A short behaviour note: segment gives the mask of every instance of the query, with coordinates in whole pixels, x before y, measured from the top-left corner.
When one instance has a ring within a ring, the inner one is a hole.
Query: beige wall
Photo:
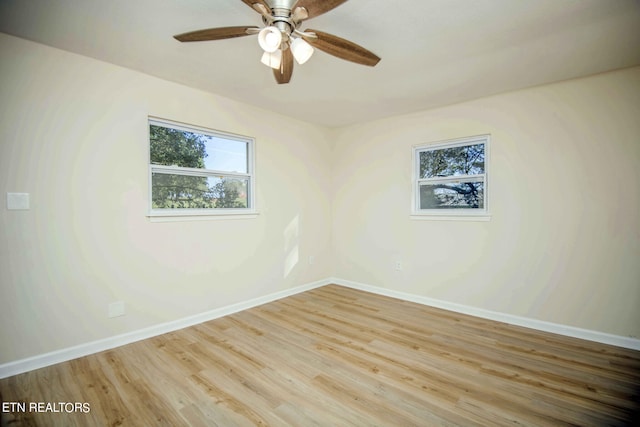
[[[330,146],[325,129],[122,68],[0,34],[0,190],[3,196],[0,218],[0,364],[136,330],[313,282],[331,276],[330,231]],[[256,139],[257,204],[260,214],[256,219],[153,223],[147,219],[148,176],[148,114],[248,136]],[[30,192],[31,211],[6,211],[5,192]],[[120,300],[126,303],[127,316],[107,318],[107,304]],[[307,263],[310,255],[316,256],[314,265]]]
[[[332,276],[407,293],[623,336],[640,337],[640,271],[639,260],[640,68],[516,92],[449,107],[337,129],[325,129],[139,73],[0,34],[0,190],[4,199],[6,192],[29,192],[32,208],[28,211],[0,211],[0,364],[148,327],[265,295]],[[257,202],[260,213],[257,219],[153,223],[146,218],[148,186],[148,147],[146,121],[148,114],[256,138],[257,153]],[[418,143],[491,133],[490,222],[417,221],[409,219],[411,180],[411,146]],[[126,302],[127,316],[107,319],[107,304],[118,300]],[[404,270],[394,271],[394,261],[402,260]]]
[[[520,91],[430,111],[342,128],[334,147],[333,244],[336,255],[335,276],[392,290],[479,308],[623,336],[640,337],[640,67],[622,71]],[[418,221],[410,219],[412,145],[481,134],[491,134],[489,185],[490,222]],[[404,264],[401,273],[394,270],[396,258]]]

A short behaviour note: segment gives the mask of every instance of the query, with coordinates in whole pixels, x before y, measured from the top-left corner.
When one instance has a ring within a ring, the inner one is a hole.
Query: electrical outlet
[[[395,270],[397,271],[401,271],[402,269],[402,262],[399,260],[398,259],[395,263]]]
[[[308,263],[309,265],[313,265],[315,262],[315,256],[311,255],[308,259]]]
[[[125,315],[125,303],[122,301],[118,301],[116,302],[110,303],[108,306],[108,317],[110,318],[117,317]]]

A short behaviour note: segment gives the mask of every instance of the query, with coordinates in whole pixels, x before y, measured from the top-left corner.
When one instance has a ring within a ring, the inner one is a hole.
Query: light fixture
[[[297,62],[301,65],[305,63],[312,55],[314,51],[313,47],[303,39],[298,37],[293,40],[290,45],[293,55]]]
[[[277,28],[273,26],[269,26],[261,30],[258,35],[258,41],[261,48],[266,52],[272,53],[277,51],[280,47],[282,40],[282,35],[281,31]]]
[[[281,64],[282,53],[283,52],[279,49],[274,52],[264,52],[262,56],[261,61],[263,64],[275,69],[279,69]]]

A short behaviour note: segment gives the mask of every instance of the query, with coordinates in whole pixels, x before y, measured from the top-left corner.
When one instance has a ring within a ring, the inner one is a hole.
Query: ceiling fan
[[[288,83],[292,75],[294,58],[301,65],[311,57],[315,48],[342,59],[367,66],[374,66],[380,61],[379,57],[366,49],[352,42],[321,31],[309,29],[302,31],[298,29],[302,22],[325,13],[346,2],[348,0],[241,0],[261,15],[265,27],[261,29],[256,26],[240,26],[205,29],[175,35],[174,38],[181,42],[188,42],[218,40],[258,34],[258,42],[264,51],[261,62],[273,69],[274,76],[278,84]]]

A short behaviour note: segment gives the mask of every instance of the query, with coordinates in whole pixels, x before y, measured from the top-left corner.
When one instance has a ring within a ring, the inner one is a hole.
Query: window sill
[[[410,219],[415,220],[438,221],[463,221],[482,222],[486,222],[491,220],[491,215],[487,213],[477,214],[443,214],[413,213],[410,215]]]
[[[208,213],[204,213],[196,211],[189,211],[187,212],[150,212],[147,216],[151,222],[174,222],[199,221],[222,220],[237,220],[254,219],[258,217],[259,213],[258,211],[252,211],[240,212],[236,211],[232,212]]]

